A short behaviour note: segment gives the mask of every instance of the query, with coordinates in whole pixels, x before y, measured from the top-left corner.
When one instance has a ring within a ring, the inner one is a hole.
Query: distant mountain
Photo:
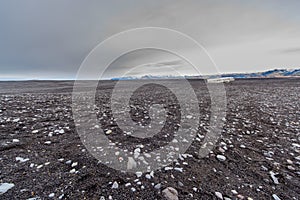
[[[300,69],[272,69],[274,70],[263,71],[265,72],[245,73],[233,73],[217,75],[194,76],[174,76],[170,75],[166,76],[159,76],[147,75],[140,77],[129,76],[127,77],[119,77],[113,78],[110,80],[125,80],[146,79],[184,79],[182,78],[189,79],[203,79],[220,78],[220,77],[224,78],[228,77],[232,77],[236,79],[251,78],[272,78],[293,77],[300,77]]]

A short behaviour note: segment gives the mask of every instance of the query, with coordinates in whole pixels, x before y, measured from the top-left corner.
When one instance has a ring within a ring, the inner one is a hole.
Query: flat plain
[[[162,168],[140,175],[115,170],[95,159],[84,146],[75,128],[71,106],[73,81],[38,81],[0,82],[0,183],[15,184],[12,188],[0,195],[0,199],[163,199],[162,191],[167,187],[172,187],[177,190],[179,199],[285,199],[300,199],[300,78],[285,79],[241,79],[225,84],[227,101],[226,116],[223,120],[222,134],[212,151],[205,158],[200,158],[197,153],[207,132],[210,115],[210,103],[209,96],[204,81],[193,80],[190,81],[199,100],[200,120],[195,139],[185,153],[177,160]],[[166,123],[162,132],[150,140],[138,140],[124,132],[114,122],[109,105],[109,101],[115,82],[103,81],[97,91],[96,109],[100,123],[99,129],[103,129],[110,141],[121,148],[149,152],[172,141],[172,133],[179,129],[173,124],[180,124],[180,107],[171,93],[172,101],[163,101],[160,95],[166,97],[166,93],[156,85],[151,85],[147,88],[140,88],[132,102],[135,106],[131,113],[132,120],[146,126],[151,119],[145,110],[146,106],[142,101],[149,98],[156,103],[166,104],[168,119],[170,123]],[[182,80],[173,80],[173,84],[180,86]]]

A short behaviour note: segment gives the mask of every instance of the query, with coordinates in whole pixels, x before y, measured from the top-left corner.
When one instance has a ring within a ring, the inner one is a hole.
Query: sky
[[[0,80],[47,79],[75,79],[80,66],[90,51],[103,41],[115,34],[129,29],[147,27],[161,27],[179,31],[191,37],[203,46],[216,64],[220,73],[263,71],[276,68],[286,68],[291,69],[300,68],[300,1],[296,0],[283,1],[279,0],[229,0],[225,1],[221,0],[188,0],[184,1],[174,0],[134,0],[120,1],[112,0],[108,1],[96,0],[28,0],[24,1],[12,0],[1,0],[0,5]],[[131,74],[150,74],[154,72],[163,74],[167,74],[168,70],[156,70],[158,66],[176,66],[180,73],[191,74],[190,68],[178,57],[165,52],[141,50],[140,52],[133,52],[113,62],[107,73],[111,76],[118,76],[127,72],[126,66],[135,67],[136,60],[146,63]],[[107,55],[121,48],[126,42],[113,45],[107,51]],[[191,49],[185,49],[196,56],[198,54]],[[99,68],[106,67],[97,62]]]

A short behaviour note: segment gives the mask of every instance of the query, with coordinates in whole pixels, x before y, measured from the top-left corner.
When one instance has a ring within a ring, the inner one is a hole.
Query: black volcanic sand
[[[167,187],[173,187],[179,192],[179,199],[217,199],[216,192],[222,193],[223,198],[238,199],[273,199],[272,195],[276,194],[282,200],[300,198],[300,79],[254,79],[252,80],[238,80],[225,84],[227,95],[227,115],[224,121],[223,133],[214,150],[206,158],[198,158],[197,151],[201,145],[200,138],[193,143],[186,153],[190,156],[168,166],[182,168],[182,171],[160,169],[154,172],[154,177],[150,179],[145,178],[145,174],[136,181],[137,175],[116,171],[100,163],[88,153],[75,130],[72,118],[71,97],[73,82],[69,81],[37,81],[15,82],[0,82],[0,183],[14,183],[15,186],[0,196],[0,199],[26,199],[30,198],[51,199],[51,193],[55,193],[53,199],[110,199],[163,199],[162,190]],[[112,141],[118,141],[122,148],[134,149],[132,143],[144,143],[150,151],[168,143],[172,140],[172,134],[167,134],[179,128],[173,124],[180,122],[180,106],[172,94],[166,93],[160,88],[154,85],[140,89],[130,101],[136,106],[131,112],[133,121],[144,125],[149,123],[149,118],[145,118],[149,105],[143,102],[162,103],[168,111],[168,118],[170,126],[166,126],[154,139],[142,141],[124,134],[111,119],[111,112],[109,106],[109,98],[115,82],[103,81],[98,91],[97,100],[98,116],[104,130],[112,130],[112,134],[108,136]],[[193,86],[199,99],[202,124],[198,131],[199,135],[205,135],[208,125],[210,102],[204,82],[194,80],[190,82]],[[159,95],[167,95],[172,100],[165,103]],[[225,155],[226,161],[219,161],[215,155]],[[15,157],[29,158],[26,162],[17,161]],[[279,183],[275,183],[269,172],[274,172],[275,176]],[[120,186],[116,189],[112,189],[112,184],[115,180]],[[160,190],[153,187],[158,183],[162,184]],[[174,84],[180,84],[180,80],[174,80]],[[159,91],[155,93],[148,92],[152,90]],[[70,166],[77,161],[77,166]],[[132,183],[126,188],[125,183]],[[71,173],[74,168],[77,173]],[[136,191],[130,189],[135,187]],[[231,190],[236,190],[237,194]]]

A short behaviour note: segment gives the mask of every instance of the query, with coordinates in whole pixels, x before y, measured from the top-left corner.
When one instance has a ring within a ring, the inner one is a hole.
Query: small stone
[[[72,169],[71,171],[70,169],[70,173],[75,173],[76,171],[76,169]]]
[[[0,195],[6,193],[7,191],[15,186],[13,183],[1,183],[0,186]]]
[[[223,195],[219,192],[215,192],[216,197],[220,199],[223,199]]]
[[[272,196],[274,199],[275,200],[282,200],[275,194],[272,195]]]
[[[138,178],[141,177],[143,173],[141,172],[137,172],[135,173]]]
[[[135,192],[136,190],[133,186],[131,189],[132,192]]]
[[[158,190],[161,188],[161,183],[159,183],[155,185],[154,188]]]
[[[150,180],[151,179],[151,175],[150,174],[146,174],[145,177]]]
[[[198,189],[195,187],[193,187],[193,189],[196,193]]]
[[[71,167],[76,167],[78,164],[78,162],[73,162],[75,163],[72,163]]]
[[[225,161],[226,159],[226,157],[222,155],[217,155],[217,159],[220,161]]]
[[[47,145],[51,144],[51,141],[47,141],[45,142],[43,143],[45,144],[49,144]]]
[[[162,191],[164,197],[168,200],[178,200],[178,194],[177,190],[171,187],[168,187]]]
[[[112,133],[112,130],[108,130],[105,132],[107,135]]]
[[[15,143],[17,143],[21,141],[18,139],[15,139],[11,140]]]
[[[235,190],[231,190],[231,192],[235,195],[237,195],[239,193]]]
[[[118,189],[119,185],[115,180],[112,186],[112,189]]]
[[[48,194],[50,195],[47,197],[52,198],[56,195],[54,193],[50,193],[52,194]]]

